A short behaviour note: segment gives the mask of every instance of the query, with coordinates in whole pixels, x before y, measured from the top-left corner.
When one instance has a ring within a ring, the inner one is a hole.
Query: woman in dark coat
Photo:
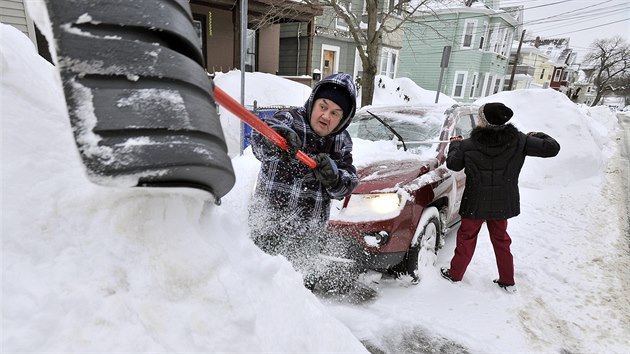
[[[461,281],[474,253],[478,234],[484,221],[486,222],[495,254],[499,275],[495,282],[502,288],[509,291],[515,291],[513,257],[510,251],[511,239],[507,232],[507,219],[516,216],[520,213],[520,200],[518,184],[518,178],[526,156],[549,157],[556,156],[560,149],[558,142],[547,134],[540,132],[531,132],[526,135],[511,124],[506,124],[513,115],[512,110],[501,103],[488,103],[481,106],[479,112],[479,124],[472,132],[469,138],[454,137],[451,142],[447,159],[447,168],[457,171],[465,170],[466,184],[459,212],[462,219],[457,235],[457,242],[455,252],[450,264],[450,269],[441,268],[442,276],[452,281]]]

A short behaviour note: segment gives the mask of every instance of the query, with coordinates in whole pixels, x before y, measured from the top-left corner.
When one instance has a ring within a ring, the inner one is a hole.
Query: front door
[[[324,78],[334,73],[335,63],[335,51],[325,50],[323,52],[322,78]]]

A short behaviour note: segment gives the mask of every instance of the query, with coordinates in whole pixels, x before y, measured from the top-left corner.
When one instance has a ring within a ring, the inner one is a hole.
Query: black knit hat
[[[508,107],[501,103],[497,102],[490,102],[492,103],[487,103],[482,106],[483,116],[487,122],[491,125],[502,125],[506,123],[510,120],[513,115],[513,111]]]
[[[330,83],[323,83],[317,90],[314,97],[313,102],[318,99],[323,98],[330,100],[337,104],[343,111],[343,116],[342,121],[346,119],[350,113],[353,107],[352,103],[352,99],[348,90],[341,86],[336,84]]]

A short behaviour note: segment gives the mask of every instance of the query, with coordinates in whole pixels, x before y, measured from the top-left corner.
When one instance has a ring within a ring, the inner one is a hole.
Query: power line
[[[579,32],[590,29],[602,27],[621,22],[628,21],[630,20],[630,18],[627,18],[616,21],[610,22],[603,24],[595,26],[585,28],[573,31],[562,33],[556,34],[548,37],[550,37],[557,36]]]

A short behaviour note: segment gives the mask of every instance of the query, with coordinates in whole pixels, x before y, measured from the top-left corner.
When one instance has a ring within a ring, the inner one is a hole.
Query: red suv
[[[381,160],[372,153],[367,163],[355,158],[360,183],[353,193],[342,201],[333,204],[329,226],[332,232],[354,240],[353,244],[359,248],[360,262],[364,268],[410,275],[417,281],[419,264],[434,264],[438,250],[443,243],[442,237],[450,227],[460,221],[458,212],[465,183],[465,173],[447,170],[446,161],[450,136],[468,137],[477,123],[478,107],[455,105],[445,111],[435,106],[382,106],[366,108],[359,111],[348,129],[355,142],[355,156],[361,157],[359,149],[365,141],[394,141],[400,152],[400,157],[389,154]]]

